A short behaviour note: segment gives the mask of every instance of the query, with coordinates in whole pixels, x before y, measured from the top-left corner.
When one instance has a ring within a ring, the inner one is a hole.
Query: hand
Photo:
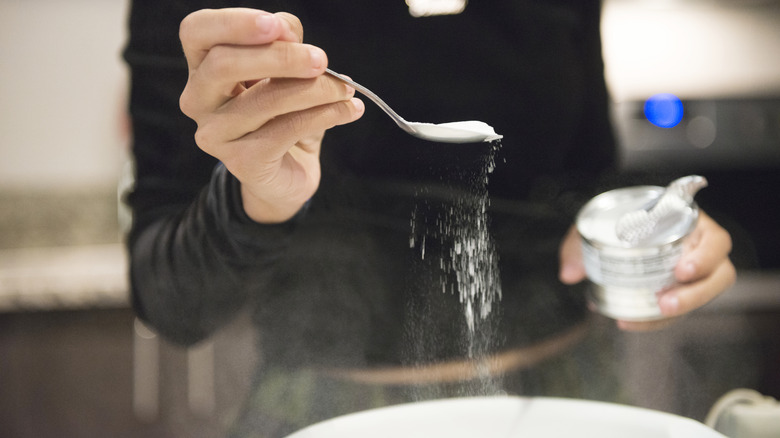
[[[355,121],[363,114],[364,104],[354,97],[354,90],[323,73],[327,65],[326,53],[319,48],[302,43],[303,28],[298,18],[286,13],[273,14],[252,9],[234,8],[217,10],[203,10],[192,13],[183,20],[180,27],[180,38],[189,68],[188,82],[180,98],[180,105],[183,112],[198,124],[195,141],[201,149],[220,160],[240,182],[244,210],[254,221],[266,223],[282,222],[293,216],[317,189],[320,179],[319,153],[324,132],[331,127]]]
[[[675,317],[689,312],[704,305],[730,287],[736,281],[736,271],[729,257],[732,243],[729,233],[703,212],[701,212],[696,227],[683,243],[683,254],[675,268],[675,276],[678,284],[659,295],[659,306],[665,318],[661,320],[645,322],[617,321],[621,329],[631,331],[643,331],[657,329],[667,325]],[[586,278],[579,238],[576,228],[572,226],[561,245],[560,252],[561,266],[559,276],[562,283],[575,284]]]

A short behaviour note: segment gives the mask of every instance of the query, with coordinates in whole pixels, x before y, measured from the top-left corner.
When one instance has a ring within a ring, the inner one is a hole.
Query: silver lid
[[[621,239],[617,231],[619,221],[627,215],[654,205],[666,193],[666,188],[658,186],[635,186],[608,191],[593,198],[581,209],[577,217],[577,228],[581,236],[592,245],[599,247],[603,246],[628,248],[645,247],[654,247],[675,242],[689,234],[695,226],[698,218],[698,207],[695,202],[691,201],[682,206],[677,206],[673,211],[659,219],[654,225],[652,233],[637,241]]]

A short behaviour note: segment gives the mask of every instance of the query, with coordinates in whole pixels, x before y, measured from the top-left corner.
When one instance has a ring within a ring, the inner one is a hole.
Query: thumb
[[[284,25],[280,37],[281,40],[291,42],[297,42],[299,43],[303,41],[303,27],[301,21],[295,16],[289,13],[283,12],[278,12],[273,15],[279,18]]]
[[[560,246],[559,253],[559,280],[565,284],[575,284],[585,279],[586,275],[583,260],[579,234],[573,225],[569,230]]]

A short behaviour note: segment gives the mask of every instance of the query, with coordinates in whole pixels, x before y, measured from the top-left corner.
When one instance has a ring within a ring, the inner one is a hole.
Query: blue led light
[[[657,126],[664,128],[671,128],[679,124],[683,117],[683,105],[681,100],[677,97],[671,94],[665,93],[654,95],[647,99],[644,106],[644,112],[647,120]]]

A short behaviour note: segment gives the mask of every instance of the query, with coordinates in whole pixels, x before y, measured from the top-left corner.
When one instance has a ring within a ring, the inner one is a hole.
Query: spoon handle
[[[414,134],[415,130],[410,126],[408,122],[399,115],[377,95],[365,87],[353,81],[345,76],[335,72],[327,67],[326,72],[335,78],[351,86],[356,90],[367,97],[377,105],[394,120],[399,127],[408,133]]]

